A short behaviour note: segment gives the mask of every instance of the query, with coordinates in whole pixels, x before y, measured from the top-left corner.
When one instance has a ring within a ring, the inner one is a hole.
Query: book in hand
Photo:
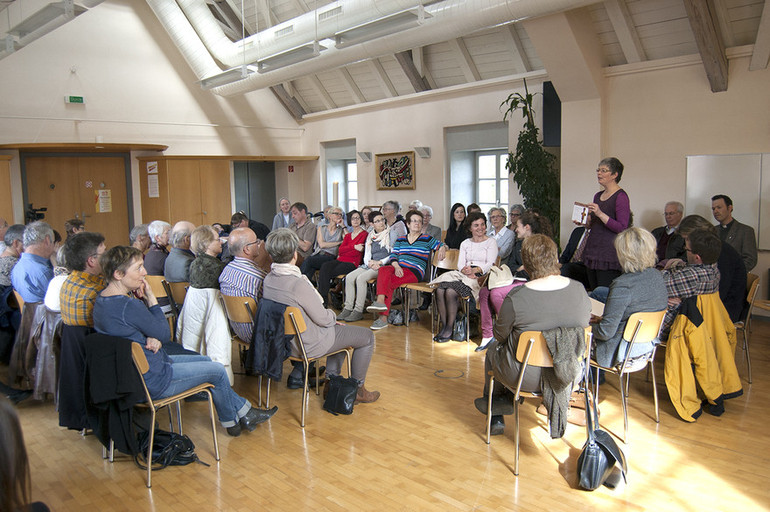
[[[575,202],[573,207],[572,220],[578,224],[585,225],[588,221],[589,212],[588,205],[583,203]]]

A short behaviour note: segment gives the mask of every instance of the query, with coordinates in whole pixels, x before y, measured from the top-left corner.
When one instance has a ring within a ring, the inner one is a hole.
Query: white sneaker
[[[375,330],[379,330],[383,328],[388,326],[387,317],[383,316],[384,315],[379,315],[378,317],[370,327],[370,329]]]

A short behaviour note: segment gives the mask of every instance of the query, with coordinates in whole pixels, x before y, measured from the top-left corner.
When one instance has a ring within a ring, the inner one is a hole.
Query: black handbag
[[[323,405],[323,409],[335,415],[342,414],[348,415],[352,413],[358,389],[358,381],[353,378],[345,378],[341,376],[334,375],[329,377],[329,391]]]
[[[594,400],[589,400],[589,393],[587,389],[585,394],[586,406],[586,428],[588,437],[578,460],[577,470],[579,478],[579,486],[586,490],[595,490],[605,483],[612,472],[616,463],[620,464],[623,478],[626,482],[627,463],[624,454],[609,433],[600,429],[598,420],[597,405]],[[597,428],[593,426],[595,421]]]
[[[404,319],[403,312],[398,309],[391,309],[388,316],[387,320],[389,324],[396,326],[403,325],[404,323]]]
[[[454,341],[466,341],[467,337],[468,321],[468,317],[464,315],[460,315],[456,320],[453,328],[453,332],[451,338]]]
[[[208,466],[210,465],[200,460],[195,452],[195,447],[190,438],[186,435],[165,431],[157,428],[153,437],[152,460],[153,470],[157,470],[162,469],[168,466],[185,465],[195,462]],[[149,433],[145,431],[138,434],[138,442],[140,450],[135,456],[135,462],[141,469],[146,469],[146,457],[149,440]]]

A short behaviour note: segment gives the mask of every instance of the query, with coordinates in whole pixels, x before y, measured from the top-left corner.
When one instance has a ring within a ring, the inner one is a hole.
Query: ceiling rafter
[[[414,64],[419,73],[427,83],[430,89],[437,89],[438,87],[432,76],[425,60],[424,51],[424,47],[419,47],[411,49],[411,56]]]
[[[728,65],[723,42],[721,38],[719,27],[712,6],[708,0],[683,0],[688,17],[710,85],[712,92],[721,92],[727,90],[728,82]]]
[[[354,101],[358,104],[366,102],[366,99],[350,74],[348,70],[344,67],[337,69],[343,81],[343,83],[351,94],[353,95]]]
[[[397,92],[385,70],[377,57],[369,61],[371,68],[386,97],[394,97],[398,96]]]
[[[310,11],[310,9],[307,4],[304,0],[294,0],[294,3],[298,10],[299,9],[302,13],[306,13]]]
[[[283,84],[280,84],[269,88],[284,107],[295,120],[300,121],[307,112],[292,95],[288,93]]]
[[[614,30],[616,34],[627,63],[635,63],[647,60],[644,50],[627,6],[625,0],[604,0],[604,6]]]
[[[532,69],[524,49],[515,24],[510,24],[502,28],[502,33],[504,38],[507,42],[513,52],[512,59],[514,63],[514,67],[522,72],[530,72]]]
[[[456,38],[448,41],[455,54],[459,54],[459,63],[467,82],[472,82],[481,80],[481,76],[462,38]]]
[[[770,57],[770,0],[765,0],[759,26],[749,67],[750,72],[767,68]]]
[[[411,84],[415,92],[424,92],[432,89],[421,75],[415,66],[410,51],[404,51],[395,54],[395,57]]]
[[[327,109],[336,109],[337,106],[331,97],[325,89],[319,78],[315,74],[308,77],[311,85],[318,95],[321,97],[322,101]]]
[[[725,4],[725,0],[713,0],[716,15],[724,42],[725,47],[730,47],[735,46],[735,40],[730,25],[730,21],[727,8]]]
[[[270,28],[279,23],[278,19],[273,12],[269,4],[269,0],[260,0],[263,15],[266,21],[266,28]]]
[[[225,16],[229,21],[232,28],[238,35],[237,41],[241,39],[242,27],[248,36],[256,33],[256,27],[252,26],[244,17],[241,11],[240,6],[235,4],[233,0],[215,0],[215,5],[220,12],[227,13]],[[243,28],[241,25],[242,22]]]

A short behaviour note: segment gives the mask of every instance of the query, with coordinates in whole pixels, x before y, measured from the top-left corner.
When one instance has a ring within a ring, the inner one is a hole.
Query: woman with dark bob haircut
[[[470,236],[464,226],[464,222],[466,217],[466,210],[462,203],[454,203],[450,209],[449,223],[445,238],[446,245],[451,249],[459,249],[463,240],[467,239]]]
[[[215,384],[211,392],[220,422],[230,436],[239,436],[242,429],[253,431],[259,423],[266,421],[277,411],[277,407],[267,410],[253,408],[248,400],[236,394],[232,389],[224,366],[202,355],[167,355],[161,344],[169,341],[170,335],[168,323],[147,281],[141,251],[132,247],[116,246],[105,252],[101,259],[102,270],[108,282],[107,286],[96,299],[93,313],[95,330],[100,333],[129,339],[141,345],[149,363],[149,370],[143,377],[153,399],[164,398],[204,383]]]
[[[300,308],[308,326],[302,337],[308,357],[317,358],[346,347],[352,347],[351,371],[358,384],[356,403],[367,403],[376,401],[381,394],[377,391],[369,391],[364,387],[364,383],[373,352],[374,335],[367,328],[337,324],[335,314],[332,310],[324,308],[322,298],[307,278],[296,265],[299,239],[293,231],[287,228],[281,228],[270,233],[267,238],[265,248],[272,259],[271,271],[265,278],[263,284],[263,298],[289,306]],[[340,375],[341,366],[345,356],[343,352],[327,357],[326,374],[330,376]],[[292,347],[292,355],[296,357],[300,355],[299,347],[293,342]]]

